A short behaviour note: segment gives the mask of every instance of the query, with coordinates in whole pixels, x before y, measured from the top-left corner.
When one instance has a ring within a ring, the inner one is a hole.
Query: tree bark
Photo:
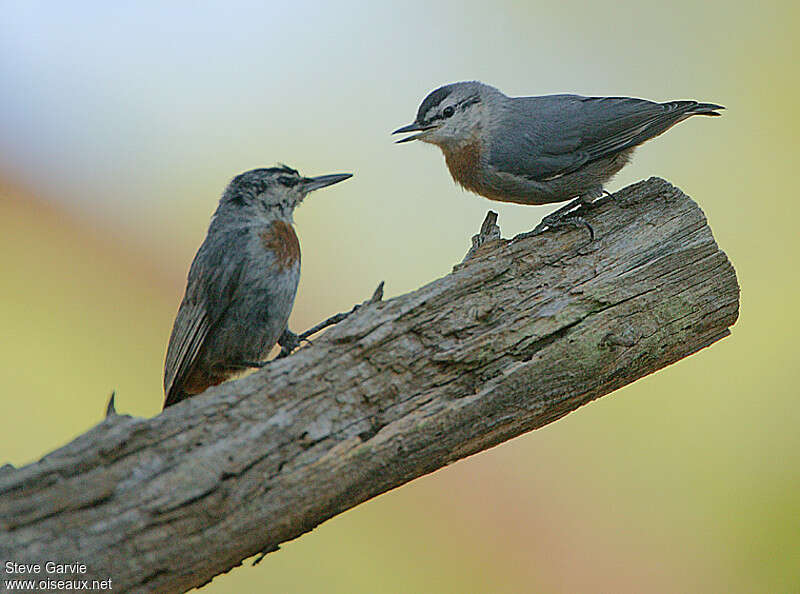
[[[728,335],[738,315],[739,286],[732,265],[716,244],[702,212],[693,201],[664,180],[653,178],[622,190],[582,215],[597,235],[591,242],[586,229],[567,227],[506,240],[492,236],[449,274],[409,294],[365,306],[307,346],[247,377],[220,385],[148,419],[113,414],[66,446],[25,467],[0,470],[0,559],[27,563],[53,561],[86,563],[86,574],[68,573],[59,579],[112,578],[114,590],[174,592],[201,585],[259,552],[268,552],[359,503],[459,459],[551,422],[588,402],[689,355]]]

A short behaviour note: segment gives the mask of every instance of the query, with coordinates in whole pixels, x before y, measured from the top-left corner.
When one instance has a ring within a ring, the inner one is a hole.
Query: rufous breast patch
[[[284,221],[275,220],[268,229],[261,231],[260,235],[264,248],[270,251],[274,254],[276,264],[285,269],[289,269],[299,262],[301,256],[299,240],[291,224]]]

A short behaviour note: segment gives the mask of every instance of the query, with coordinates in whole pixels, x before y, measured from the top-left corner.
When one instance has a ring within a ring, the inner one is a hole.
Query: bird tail
[[[164,404],[163,409],[175,404],[189,397],[191,395],[179,388],[174,387],[170,389],[166,395]]]

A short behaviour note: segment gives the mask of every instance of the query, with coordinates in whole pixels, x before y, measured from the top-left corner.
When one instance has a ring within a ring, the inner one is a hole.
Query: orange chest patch
[[[478,174],[479,170],[480,148],[478,142],[474,142],[455,150],[443,150],[447,166],[453,178],[457,183],[470,190],[479,192],[480,186]]]
[[[299,240],[292,226],[284,221],[277,220],[273,222],[269,228],[260,232],[260,238],[265,249],[271,251],[275,257],[276,264],[285,269],[291,268],[300,261],[301,256]]]

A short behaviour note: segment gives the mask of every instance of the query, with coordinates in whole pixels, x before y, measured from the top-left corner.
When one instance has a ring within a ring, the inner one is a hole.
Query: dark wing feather
[[[211,325],[205,307],[203,303],[188,304],[184,301],[181,306],[176,317],[169,343],[166,356],[164,376],[165,406],[173,403],[182,389],[183,384],[191,371],[208,334]]]
[[[537,181],[544,181],[577,171],[587,164],[632,148],[662,133],[681,120],[694,114],[720,115],[714,111],[722,107],[712,104],[700,104],[695,101],[676,101],[665,103],[657,103],[639,99],[619,97],[583,97],[572,95],[557,95],[541,97],[526,97],[513,99],[489,146],[489,164],[497,170],[527,177]]]
[[[164,384],[167,406],[180,398],[184,383],[191,373],[209,334],[231,304],[245,264],[244,250],[235,248],[242,245],[248,230],[244,228],[209,234],[195,257],[189,272],[186,291],[174,323],[165,359]]]

